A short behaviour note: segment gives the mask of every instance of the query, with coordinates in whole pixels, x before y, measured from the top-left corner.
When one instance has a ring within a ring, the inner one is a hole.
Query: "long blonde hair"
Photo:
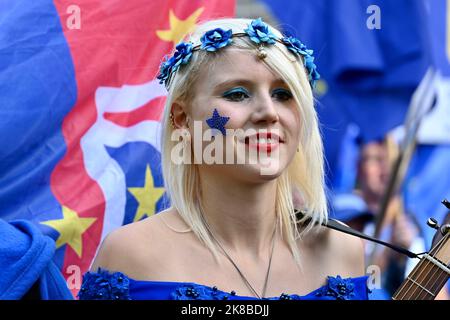
[[[266,47],[267,56],[264,60],[268,67],[280,75],[289,87],[299,108],[301,129],[298,150],[289,166],[277,179],[276,206],[279,222],[283,231],[283,238],[289,246],[296,262],[300,262],[296,240],[310,230],[327,219],[327,207],[324,186],[323,151],[322,141],[319,130],[317,115],[315,111],[313,95],[303,63],[291,53],[287,49],[283,44],[277,43]],[[170,116],[172,104],[177,101],[190,101],[192,98],[190,90],[198,77],[200,69],[214,64],[214,58],[218,55],[199,50],[194,53],[189,63],[183,66],[173,75],[169,84],[167,98],[162,123],[162,164],[164,181],[173,206],[196,235],[213,253],[217,258],[217,247],[208,232],[202,218],[200,185],[198,168],[196,164],[175,165],[171,160],[171,152],[176,143],[170,140],[173,130],[170,121]],[[198,26],[187,39],[195,45],[200,44],[200,37],[207,31],[215,28],[232,29],[233,33],[244,32],[251,20],[247,19],[221,19],[206,22]],[[229,46],[242,49],[255,50],[257,46],[247,37],[235,37]],[[299,221],[295,214],[293,209],[299,209],[306,215]],[[301,199],[301,204],[294,205],[293,194]],[[281,32],[271,27],[274,34],[281,37]],[[310,218],[310,224],[301,223]]]

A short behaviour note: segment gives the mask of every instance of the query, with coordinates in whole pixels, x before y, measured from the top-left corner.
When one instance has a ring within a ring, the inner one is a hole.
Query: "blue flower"
[[[355,295],[354,290],[355,286],[351,279],[342,279],[339,275],[336,277],[328,277],[328,281],[326,285],[315,295],[320,296],[328,296],[333,297],[338,300],[347,300]]]
[[[302,56],[311,55],[313,54],[313,50],[308,50],[306,46],[298,39],[294,37],[284,37],[280,40],[286,45],[287,48],[295,53],[302,55]]]
[[[129,279],[121,272],[110,273],[106,270],[98,269],[98,272],[87,272],[83,278],[83,283],[78,296],[82,300],[130,300],[129,289]]]
[[[216,50],[226,46],[232,42],[232,29],[226,31],[220,28],[217,28],[206,32],[201,38],[201,49],[212,52]]]
[[[320,74],[318,73],[316,65],[314,63],[313,50],[309,50],[301,41],[294,37],[283,37],[281,40],[286,46],[289,50],[304,57],[304,65],[307,70],[308,78],[311,85],[314,89],[316,81],[320,79]]]
[[[160,84],[167,82],[170,76],[173,72],[177,71],[181,64],[182,65],[188,64],[192,56],[193,48],[192,43],[182,42],[176,46],[176,50],[173,55],[173,56],[169,58],[166,56],[160,67],[160,71],[157,77],[160,81]]]
[[[269,29],[269,26],[265,23],[263,22],[261,18],[260,18],[253,20],[248,26],[248,28],[244,30],[249,36],[252,41],[258,44],[262,43],[275,44],[275,40],[278,39]]]
[[[288,294],[282,293],[279,298],[279,300],[294,300],[294,296],[293,298],[292,296]]]
[[[169,60],[168,56],[165,56],[164,60],[161,64],[159,73],[157,77],[160,81],[158,82],[161,84],[165,83],[169,77],[170,72],[171,70],[171,66],[173,62],[173,58],[170,58]]]
[[[181,42],[176,46],[176,50],[173,56],[174,63],[172,66],[172,72],[176,71],[182,63],[183,64],[187,64],[189,61],[192,55],[193,47],[192,43],[187,42]]]
[[[320,75],[317,70],[317,67],[314,62],[314,57],[310,55],[304,57],[304,65],[308,72],[309,81],[314,89],[316,81],[320,79]]]
[[[127,298],[125,299],[130,299],[129,294],[129,278],[127,277],[123,274],[119,272],[117,272],[112,275],[110,279],[111,293],[112,299],[117,300]]]
[[[194,284],[186,284],[175,289],[171,294],[172,299],[177,300],[228,300],[230,296],[236,295],[234,292],[228,293],[219,290],[215,287],[211,288],[207,286]]]
[[[194,48],[192,43],[186,42],[182,42],[177,45],[174,53],[171,57],[167,56],[161,64],[159,73],[157,77],[160,83],[167,86],[171,76],[174,73],[183,65],[188,64],[192,57],[193,51],[200,49],[210,52],[214,52],[232,43],[233,33],[231,29],[227,30],[217,28],[208,31],[200,38],[201,45]],[[313,50],[309,50],[301,41],[294,37],[278,37],[272,32],[267,24],[263,22],[261,17],[250,22],[245,30],[245,34],[255,43],[259,45],[264,44],[275,44],[277,41],[285,45],[289,50],[298,55],[302,56],[304,65],[307,71],[308,79],[312,88],[314,88],[316,81],[320,79],[320,75],[317,71],[317,67],[314,63]],[[239,36],[243,35],[240,32]]]

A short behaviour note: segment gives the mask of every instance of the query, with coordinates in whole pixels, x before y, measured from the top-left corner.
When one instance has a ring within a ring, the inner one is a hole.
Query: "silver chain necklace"
[[[272,237],[272,243],[268,266],[262,291],[261,295],[259,295],[244,275],[243,273],[221,244],[218,240],[214,235],[211,228],[202,214],[201,216],[209,233],[214,240],[220,248],[224,254],[234,267],[237,271],[243,281],[246,285],[259,300],[265,297],[271,266],[272,259],[274,250],[275,241],[275,237],[278,224],[278,220],[277,218]]]

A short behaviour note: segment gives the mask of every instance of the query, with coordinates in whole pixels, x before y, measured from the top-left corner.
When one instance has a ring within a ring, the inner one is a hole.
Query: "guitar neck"
[[[450,257],[450,244],[448,240],[450,234],[447,234],[429,253],[423,256],[421,260],[416,266],[393,296],[392,300],[434,300],[437,295],[448,280],[450,273],[449,265]]]

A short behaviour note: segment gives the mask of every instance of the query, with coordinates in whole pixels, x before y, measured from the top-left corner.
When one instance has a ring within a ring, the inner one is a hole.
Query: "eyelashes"
[[[222,97],[230,101],[239,102],[243,101],[246,99],[251,98],[251,94],[244,88],[240,87],[241,88],[234,88],[223,93]],[[288,90],[283,88],[277,88],[272,91],[271,95],[278,100],[282,101],[286,101],[292,99],[293,97],[292,93]]]
[[[293,97],[292,93],[288,90],[287,89],[283,89],[279,88],[281,89],[275,89],[272,94],[273,96],[275,95],[277,96],[279,100],[286,101],[292,99]]]
[[[242,101],[246,98],[249,98],[250,96],[249,92],[246,89],[242,88],[235,88],[225,92],[222,96],[226,99],[232,101]]]

